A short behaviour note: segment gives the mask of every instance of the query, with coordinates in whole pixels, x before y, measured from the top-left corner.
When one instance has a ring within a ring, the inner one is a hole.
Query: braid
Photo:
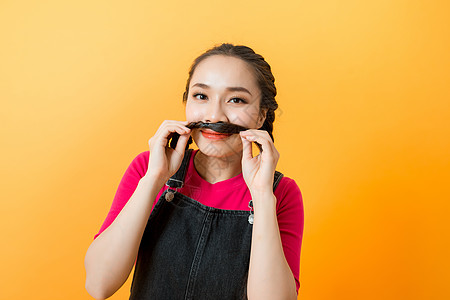
[[[274,142],[273,131],[273,123],[275,119],[275,114],[273,110],[269,110],[266,114],[266,118],[261,128],[260,129],[268,132],[273,142]]]

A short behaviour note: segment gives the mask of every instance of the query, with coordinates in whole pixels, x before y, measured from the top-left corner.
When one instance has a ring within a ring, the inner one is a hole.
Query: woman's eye
[[[244,100],[240,98],[234,98],[230,99],[230,102],[235,103],[246,103],[245,100]]]
[[[198,93],[198,94],[193,95],[193,97],[198,99],[201,100],[205,100],[206,96],[203,94]],[[197,98],[197,96],[201,96],[201,98]]]

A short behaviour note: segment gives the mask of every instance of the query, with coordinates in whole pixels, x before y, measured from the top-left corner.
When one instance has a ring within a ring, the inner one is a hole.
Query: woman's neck
[[[213,184],[217,182],[226,180],[238,175],[242,172],[242,165],[241,167],[242,155],[235,155],[224,157],[216,157],[208,156],[204,154],[199,150],[194,157],[194,166],[200,176],[208,182]]]

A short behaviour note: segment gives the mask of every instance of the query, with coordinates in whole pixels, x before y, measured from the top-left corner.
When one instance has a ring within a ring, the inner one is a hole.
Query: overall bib
[[[131,289],[130,299],[153,299],[157,300],[172,299],[247,299],[246,292],[247,278],[249,266],[252,234],[252,226],[248,219],[253,210],[229,210],[219,209],[207,206],[174,190],[183,186],[185,176],[192,150],[188,149],[185,153],[181,166],[175,175],[170,178],[166,184],[170,187],[163,193],[154,207],[149,219],[142,238],[137,258]],[[274,192],[283,175],[276,170],[274,177]]]

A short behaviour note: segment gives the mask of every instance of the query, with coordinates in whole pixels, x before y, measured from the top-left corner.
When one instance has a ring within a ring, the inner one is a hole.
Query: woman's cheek
[[[186,106],[186,120],[190,122],[202,121],[201,120],[201,111],[193,105],[188,101],[187,105]]]
[[[248,122],[251,126],[252,127],[256,126],[257,122],[258,124],[259,116],[259,107],[253,106],[246,110],[246,111]]]
[[[230,115],[230,121],[235,124],[240,125],[244,127],[251,128],[256,124],[257,120],[257,113],[255,114],[254,110],[250,109],[242,111],[236,114]]]
[[[190,121],[194,122],[198,121],[202,121],[202,115],[200,111],[199,110],[195,110],[190,114],[191,116]]]

